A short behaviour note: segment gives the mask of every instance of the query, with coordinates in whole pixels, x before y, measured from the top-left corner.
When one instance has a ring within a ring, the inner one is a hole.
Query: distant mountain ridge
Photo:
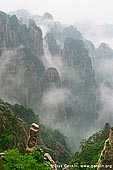
[[[21,9],[14,11],[7,13],[12,16],[13,15],[15,15],[19,18],[27,17],[31,17],[31,13],[28,11],[24,9]]]
[[[101,24],[92,22],[92,21],[85,20],[83,21],[75,21],[75,22],[71,24],[73,26],[83,34],[85,38],[91,41],[95,44],[96,47],[98,47],[100,43],[104,42],[109,43],[112,48],[113,40],[113,24],[111,23],[105,23]],[[37,24],[37,26],[39,22],[41,27],[41,24],[44,31],[44,32],[49,28],[52,26],[54,26],[57,22],[56,23],[53,19],[53,16],[49,13],[47,12],[42,16],[37,16],[39,15],[32,16],[28,11],[24,9],[21,9],[13,12],[8,13],[11,15],[14,14],[25,23],[27,23],[26,20],[26,18],[28,22],[28,19],[32,18]],[[48,13],[49,19],[43,16]],[[44,20],[43,23],[41,20],[45,19]],[[45,23],[46,27],[44,25]],[[47,21],[48,19],[48,22],[45,21]],[[42,24],[40,23],[42,22]]]

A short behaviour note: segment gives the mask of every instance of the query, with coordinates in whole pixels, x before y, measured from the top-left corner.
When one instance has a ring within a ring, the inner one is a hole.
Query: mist
[[[45,113],[40,115],[41,119],[42,122],[48,126],[54,129],[58,128],[59,127],[60,129],[59,124],[59,118],[62,118],[60,119],[65,121],[64,122],[60,122],[60,124],[64,124],[64,126],[67,120],[66,119],[65,107],[64,109],[65,104],[68,100],[69,96],[71,95],[69,91],[69,90],[61,88],[62,89],[54,88],[50,88],[48,91],[43,94],[42,101],[41,109]]]
[[[0,79],[2,75],[5,71],[12,59],[14,59],[15,55],[16,55],[18,50],[23,47],[19,47],[19,48],[13,50],[9,50],[5,48],[1,50],[2,52],[0,59]]]
[[[71,25],[73,25],[82,33],[84,38],[91,41],[95,46],[97,49],[99,45],[104,42],[105,43],[109,44],[113,49],[113,23],[113,22],[100,22],[102,21],[98,22],[94,21],[94,22],[91,20],[78,20],[80,21],[76,21]]]
[[[11,91],[10,92],[9,88],[13,88],[9,86],[8,82],[9,81],[5,82],[5,78],[8,73],[8,70],[10,66],[15,67],[12,64],[13,60],[14,62],[17,55],[18,57],[19,49],[20,51],[23,47],[22,45],[17,48],[11,49],[9,50],[5,48],[1,49],[0,64],[0,89],[1,87],[0,94],[0,98],[4,99],[2,100],[6,100],[6,101],[11,103],[12,104],[19,103],[18,100],[17,100],[14,98],[10,99],[12,98],[8,97]],[[10,81],[14,82],[13,83],[13,84],[17,84],[19,85],[21,83],[22,75],[20,75],[20,79],[18,76],[18,80],[17,78],[15,82],[13,77],[9,77]]]
[[[96,73],[97,88],[95,92],[99,105],[98,114],[96,118],[93,117],[93,113],[92,108],[93,108],[92,101],[93,97],[91,96],[94,89],[88,89],[83,87],[86,82],[81,78],[83,76],[85,80],[85,73],[84,62],[82,64],[81,68],[77,70],[73,65],[73,61],[71,62],[71,66],[66,63],[65,58],[62,54],[53,56],[49,50],[44,38],[50,27],[54,25],[54,21],[44,22],[38,24],[42,28],[43,36],[43,41],[44,55],[41,59],[44,65],[46,70],[51,67],[56,69],[59,75],[60,79],[60,87],[52,87],[43,90],[40,99],[40,107],[37,103],[39,102],[34,99],[37,99],[38,95],[34,98],[36,92],[33,91],[32,87],[32,83],[34,83],[37,78],[35,75],[33,79],[29,79],[29,74],[28,77],[28,81],[22,83],[24,80],[24,72],[26,68],[22,62],[23,66],[16,70],[19,73],[16,75],[13,63],[17,57],[24,57],[17,54],[22,47],[16,49],[10,50],[4,49],[1,56],[0,61],[0,82],[8,75],[7,80],[4,84],[0,84],[1,88],[0,97],[12,103],[19,103],[19,101],[14,98],[17,94],[16,92],[19,91],[19,99],[22,100],[25,96],[25,103],[29,103],[27,99],[31,97],[32,103],[31,105],[27,104],[34,109],[32,104],[35,102],[35,109],[39,115],[41,123],[53,129],[58,129],[61,133],[67,137],[67,143],[70,149],[74,152],[78,150],[80,141],[84,138],[88,137],[97,131],[101,130],[106,122],[106,121],[112,124],[113,118],[113,105],[112,107],[113,99],[113,76],[113,59],[102,59],[98,61],[97,67],[94,68]],[[93,27],[93,25],[87,35],[90,39],[94,38],[95,43],[99,43],[104,36],[104,31],[101,26]],[[87,114],[87,108],[85,108],[85,103],[92,112]],[[9,64],[12,68],[12,74],[8,73]],[[86,97],[90,96],[92,100],[85,101]],[[92,122],[88,122],[88,116],[93,119]],[[69,59],[73,56],[73,50],[70,54]],[[59,42],[60,50],[63,50],[63,47],[61,47]],[[85,88],[88,92],[88,96],[84,90]],[[25,85],[29,82],[29,88]],[[93,80],[89,75],[88,80],[91,78],[91,82]],[[15,92],[16,93],[14,96],[14,88],[16,89]],[[35,86],[43,85],[41,83]],[[42,87],[39,87],[41,92]],[[9,82],[12,86],[10,88]],[[80,85],[82,88],[77,87]],[[85,124],[88,123],[89,127]],[[90,103],[92,107],[90,109]],[[33,74],[30,75],[33,77]],[[85,116],[86,113],[87,119]],[[36,68],[32,68],[33,70]],[[91,74],[93,76],[92,71]],[[33,95],[32,97],[29,95]],[[66,109],[68,110],[66,113]]]
[[[109,86],[102,84],[99,90],[100,90],[100,98],[102,110],[101,108],[98,120],[100,123],[104,122],[108,121],[107,122],[111,123],[112,126],[113,118],[113,88],[110,88]]]
[[[100,106],[98,121],[96,121],[100,124],[103,124],[107,122],[111,123],[112,126],[113,116],[113,59],[105,59],[107,60],[102,60],[100,63],[98,68],[97,69],[97,73],[99,78],[97,79],[101,82],[99,87],[98,90],[100,104],[101,108]]]
[[[113,59],[101,59],[101,61],[100,59],[96,69],[97,78],[103,81],[104,82],[105,81],[109,81],[113,80]]]
[[[68,79],[73,82],[78,82],[78,84],[82,81],[78,72],[75,68],[71,67],[68,66],[63,60],[61,56],[52,56],[49,50],[48,49],[46,42],[44,42],[44,47],[45,55],[44,64],[47,70],[50,66],[56,68],[59,74],[61,81],[61,88],[57,88],[53,87],[48,89],[43,93],[42,100],[40,108],[40,113],[41,113],[39,117],[41,122],[48,127],[59,130],[63,135],[67,137],[67,144],[70,150],[74,153],[74,152],[79,150],[79,146],[82,139],[87,137],[87,133],[86,132],[90,131],[90,128],[83,128],[85,129],[80,128],[81,124],[80,118],[78,116],[74,118],[67,118],[72,116],[71,115],[67,115],[65,108],[69,106],[74,108],[75,110],[75,115],[76,113],[76,105],[77,103],[81,104],[82,102],[80,97],[73,94],[72,93],[71,89],[62,86],[64,79]]]
[[[97,85],[96,93],[98,105],[99,106],[98,111],[98,116],[96,120],[94,120],[93,124],[89,132],[87,133],[90,135],[95,132],[99,131],[100,130],[104,127],[105,123],[107,122],[111,124],[112,127],[113,125],[113,58],[112,53],[109,53],[108,51],[108,57],[106,52],[105,57],[103,53],[102,55],[95,59],[95,60],[97,64],[95,68],[95,72]],[[111,48],[110,50],[112,50]],[[112,55],[109,55],[110,54]]]
[[[76,126],[73,126],[71,120],[68,120],[67,117],[65,110],[65,106],[70,103],[72,102],[73,95],[71,93],[68,89],[64,88],[59,89],[55,88],[51,88],[45,93],[44,94],[42,98],[42,102],[40,110],[41,110],[40,119],[41,123],[45,125],[50,128],[59,130],[66,138],[67,136],[66,144],[67,142],[68,147],[71,151],[73,153],[79,150],[79,146],[81,139],[86,137],[86,129],[81,129]],[[75,121],[76,122],[78,122],[77,118]],[[71,102],[70,100],[71,98]]]

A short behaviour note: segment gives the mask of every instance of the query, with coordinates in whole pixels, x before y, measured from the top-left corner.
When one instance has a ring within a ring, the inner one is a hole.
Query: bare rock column
[[[37,137],[39,129],[39,125],[38,125],[34,123],[32,123],[30,129],[28,140],[26,150],[27,154],[28,153],[36,151],[37,147]]]
[[[30,129],[28,140],[26,149],[26,153],[31,153],[36,151],[37,149],[37,137],[39,129],[39,125],[38,125],[34,123],[32,123]],[[53,170],[57,170],[57,167],[55,162],[52,158],[47,152],[46,154],[45,152],[44,157],[47,161],[49,161],[52,166],[52,168]]]

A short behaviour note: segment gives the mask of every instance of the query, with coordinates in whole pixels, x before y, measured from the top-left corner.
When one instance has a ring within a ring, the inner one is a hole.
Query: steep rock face
[[[96,51],[94,44],[90,41],[88,40],[84,40],[85,47],[87,48],[89,56],[90,56],[92,63],[93,68],[95,69],[96,63],[95,59]]]
[[[105,142],[104,147],[102,151],[98,162],[98,166],[97,170],[102,170],[109,169],[113,170],[113,128],[110,129],[109,137]]]
[[[1,104],[0,105],[0,142],[1,140],[0,145],[0,150],[3,151],[8,150],[6,149],[17,148],[18,146],[19,150],[21,150],[23,153],[25,150],[27,140],[27,136],[26,125],[23,121],[22,119],[18,118],[13,114],[15,113],[12,113],[8,107],[8,106]]]
[[[5,51],[5,52],[0,59],[4,67],[0,74],[0,80],[1,78],[0,87],[1,89],[0,96],[4,98],[13,102],[18,102],[24,105],[29,105],[32,107],[40,101],[41,94],[42,90],[42,77],[45,69],[43,65],[39,59],[28,49],[24,48],[22,48],[22,49],[10,51]],[[8,59],[6,58],[9,57]],[[6,64],[5,62],[6,60]]]
[[[47,33],[45,39],[46,42],[48,46],[48,50],[49,50],[52,56],[59,56],[60,55],[60,51],[59,46],[58,46],[53,34],[51,33]]]
[[[29,26],[28,27],[25,25],[21,24],[19,20],[17,19],[15,15],[11,17],[2,12],[0,12],[0,28],[1,26],[0,33],[0,61],[1,65],[0,78],[0,86],[1,90],[0,95],[1,98],[4,98],[9,101],[18,102],[24,105],[29,105],[33,108],[35,107],[40,100],[41,96],[42,79],[45,68],[41,60],[44,53],[43,49],[43,45],[42,32],[31,19],[29,22]]]
[[[26,48],[30,48],[38,57],[42,56],[44,52],[43,51],[43,46],[42,33],[41,31],[35,24],[32,20],[29,21],[29,25],[28,29],[26,25],[22,25],[18,20],[16,16],[14,15],[10,17],[6,14],[2,12],[0,12],[0,25],[1,29],[0,30],[0,52],[3,48],[7,48],[10,49],[15,48],[21,45],[26,46]]]
[[[68,37],[75,39],[83,39],[82,35],[74,26],[64,27],[60,24],[58,24],[58,23],[54,25],[50,30],[51,34],[52,32],[54,36],[57,41],[61,44],[65,42],[66,38],[70,38]]]
[[[79,40],[76,40],[72,38],[67,38],[64,44],[64,57],[66,58],[64,58],[67,63],[67,66],[69,63],[69,65],[73,67],[73,66],[78,65],[78,67],[81,63],[81,65],[85,65],[85,67],[87,63],[88,64],[90,68],[91,66],[91,62],[89,58],[88,53],[85,47],[84,46],[83,41]],[[91,71],[91,68],[90,69]]]
[[[69,37],[71,38],[78,39],[83,39],[82,35],[74,26],[70,26],[65,28],[64,29],[62,32],[62,40],[66,41],[64,40]]]
[[[31,13],[28,11],[24,9],[19,9],[19,10],[7,13],[12,16],[12,15],[16,15],[17,17],[18,18],[31,17]]]
[[[41,56],[44,54],[43,47],[43,45],[42,32],[40,28],[36,26],[35,22],[33,20],[29,20],[29,24],[30,36],[29,44],[28,48],[29,48],[34,51],[36,55]]]
[[[35,15],[30,18],[34,19],[32,20],[35,21],[36,25],[40,27],[43,33],[43,35],[47,35],[46,34],[50,29],[52,27],[55,25],[55,22],[52,15],[48,13],[45,13],[43,16]]]
[[[45,74],[45,69],[41,61],[43,54],[43,47],[42,32],[31,19],[29,22],[28,27],[20,23],[15,16],[10,17],[4,14],[7,22],[4,21],[2,33],[7,36],[1,40],[1,56],[2,62],[4,60],[3,49],[4,47],[10,51],[17,50],[16,54],[9,56],[9,54],[5,56],[6,61],[3,68],[3,73],[0,74],[1,80],[1,96],[8,100],[13,100],[22,104],[27,105],[37,110],[38,106],[42,106],[40,113],[43,119],[44,123],[53,128],[63,127],[62,126],[67,120],[67,113],[69,118],[68,125],[72,123],[74,128],[82,125],[84,127],[85,125],[89,126],[89,121],[95,117],[95,96],[93,92],[94,90],[94,76],[90,59],[87,51],[84,46],[83,41],[77,39],[83,39],[81,33],[73,27],[69,27],[63,28],[60,24],[56,23],[58,29],[57,32],[54,32],[54,36],[51,35],[52,29],[47,35],[48,47],[51,54],[51,59],[54,54],[57,55],[59,54],[59,49],[58,42],[61,46],[64,42],[64,47],[60,55],[62,54],[62,60],[63,68],[61,71],[62,73],[62,79],[63,83],[61,82],[59,74],[55,68],[49,68]],[[53,24],[53,21],[51,18],[47,19],[48,18],[43,19],[39,17],[43,22],[43,26],[46,20],[51,26],[51,20]],[[69,90],[72,95],[68,98],[66,90]],[[6,25],[6,23],[8,23],[8,29]],[[11,33],[11,38],[8,37]],[[41,99],[41,105],[39,104]],[[57,56],[60,58],[61,56]]]
[[[113,58],[113,51],[109,46],[109,45],[105,43],[101,43],[99,47],[97,48],[96,55],[97,61],[101,59],[108,59]]]
[[[73,95],[73,101],[71,98],[71,106],[68,107],[67,110],[69,116],[75,117],[76,121],[78,119],[79,124],[81,124],[80,122],[84,120],[84,123],[82,123],[82,125],[85,124],[86,125],[87,124],[87,120],[92,120],[95,118],[96,114],[96,98],[94,93],[95,91],[95,79],[90,57],[89,57],[87,49],[86,49],[82,40],[76,40],[71,38],[67,38],[64,44],[63,55],[64,66],[66,71],[65,70],[64,77],[64,82],[68,82],[63,84],[65,86],[70,89],[70,90]]]

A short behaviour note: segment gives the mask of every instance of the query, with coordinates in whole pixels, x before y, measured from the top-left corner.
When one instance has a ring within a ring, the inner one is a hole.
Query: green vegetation
[[[105,129],[101,131],[94,134],[86,140],[82,140],[81,143],[81,152],[77,152],[73,157],[71,162],[70,163],[70,159],[72,155],[68,149],[66,143],[66,137],[61,134],[58,130],[53,130],[39,123],[39,119],[31,109],[18,104],[12,105],[8,103],[6,103],[1,100],[0,101],[0,152],[8,151],[6,153],[6,161],[4,162],[6,170],[14,169],[14,168],[18,170],[19,168],[23,170],[26,168],[26,170],[32,168],[34,165],[37,169],[40,168],[44,170],[43,166],[47,165],[43,158],[43,156],[40,152],[36,152],[32,154],[28,155],[25,154],[26,141],[26,137],[27,133],[25,126],[26,127],[27,124],[27,130],[29,130],[29,128],[32,122],[35,122],[39,124],[40,128],[39,127],[38,140],[38,149],[43,149],[44,153],[47,152],[50,154],[57,164],[61,164],[65,163],[69,164],[76,164],[77,166],[84,165],[97,165],[98,160],[101,152],[103,148],[105,140],[107,139],[109,134],[110,126],[107,122],[105,125]],[[1,168],[3,164],[1,160],[0,162]],[[14,149],[12,148],[18,148],[19,150],[20,151]],[[16,118],[18,117],[22,119],[20,119]],[[7,149],[13,149],[11,150],[7,151],[9,150]],[[87,169],[85,168],[81,167],[83,168],[81,169]],[[29,163],[26,162],[29,161]],[[50,168],[49,165],[48,168]],[[19,153],[21,152],[22,154]],[[9,155],[11,154],[12,156]],[[14,160],[15,157],[15,162]],[[76,169],[78,168],[73,168]]]
[[[23,155],[17,150],[19,149],[11,149],[13,150],[8,150],[5,154],[5,159],[3,160],[4,170],[42,170],[40,169],[45,170],[50,170],[52,169],[50,164],[44,160],[44,156],[39,152],[37,151],[33,153],[29,154],[23,154]]]
[[[40,147],[45,151],[43,152],[48,152],[57,163],[69,163],[71,156],[71,154],[68,148],[67,147],[66,141],[66,137],[61,134],[58,130],[54,130],[54,132],[52,129],[45,127],[47,126],[41,125],[40,126],[38,137],[38,143]]]
[[[25,127],[25,123],[21,120],[20,122],[16,116],[6,104],[3,104],[2,100],[0,106],[0,152],[4,152],[5,150],[17,147],[23,152],[24,152],[26,144],[26,140],[28,139],[25,138],[26,134]]]
[[[90,142],[92,143],[85,142],[84,144],[84,148],[81,149],[83,150],[79,153],[77,153],[76,152],[75,157],[72,162],[72,163],[76,163],[76,164],[78,163],[82,165],[97,165],[99,157],[104,145],[104,141],[100,142],[94,142],[96,143]]]
[[[81,152],[79,152],[75,153],[75,154],[71,162],[71,164],[75,164],[79,166],[77,167],[80,167],[80,165],[88,165],[91,167],[85,167],[81,169],[85,169],[90,170],[92,165],[96,165],[95,166],[98,164],[98,160],[101,152],[103,148],[105,141],[108,138],[110,127],[109,123],[106,123],[105,126],[104,130],[101,131],[94,134],[90,137],[88,138],[90,139],[86,140],[85,139],[81,141]],[[97,167],[94,167],[96,168],[92,168],[96,170]],[[76,169],[78,168],[73,168]]]
[[[25,123],[26,121],[27,129],[28,130],[29,130],[31,123],[35,122],[39,124],[39,120],[38,115],[35,115],[35,114],[31,108],[25,107],[22,105],[17,104],[13,105],[8,104],[10,105],[9,106],[13,113],[14,113],[18,116],[16,117],[20,117]]]
[[[38,148],[40,148],[44,150],[44,153],[48,152],[57,163],[68,163],[70,160],[71,154],[66,144],[66,137],[61,134],[58,130],[53,130],[45,126],[40,124],[38,116],[36,115],[35,114],[32,109],[23,106],[18,104],[12,105],[6,102],[6,104],[4,101],[0,100],[0,152],[3,152],[9,149],[16,148],[17,148],[23,153],[25,153],[25,151],[27,139],[28,132],[31,124],[32,123],[34,122],[39,124],[38,143]]]
[[[3,162],[0,158],[0,170],[4,170]]]
[[[27,48],[23,48],[24,55],[23,59],[27,69],[29,70],[27,71],[31,70],[29,71],[33,70],[31,71],[37,71],[35,72],[39,75],[43,75],[42,74],[45,70],[43,63],[39,60],[37,56],[31,52],[31,50]]]

